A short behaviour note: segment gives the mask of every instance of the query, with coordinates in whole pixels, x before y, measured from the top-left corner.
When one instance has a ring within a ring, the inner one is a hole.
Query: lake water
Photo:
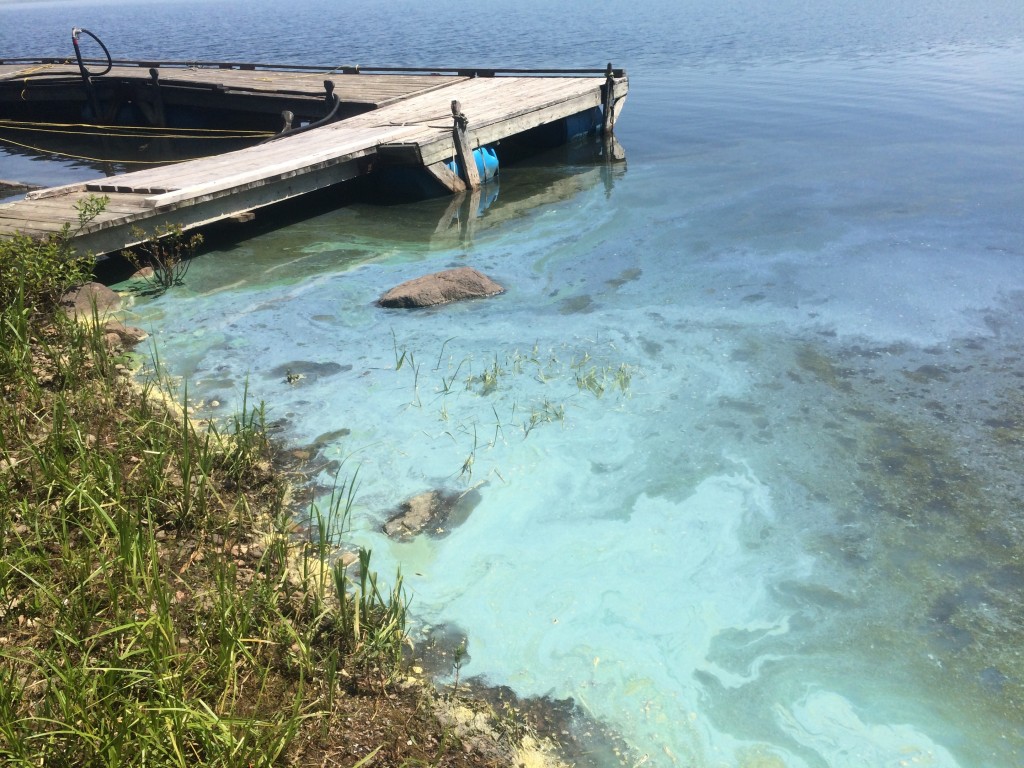
[[[1024,764],[1024,490],[1020,475],[1024,433],[1024,10],[1019,0],[820,2],[483,2],[473,5],[373,0],[346,8],[327,2],[264,3],[0,2],[0,55],[68,54],[70,26],[85,26],[103,37],[114,55],[378,65],[623,66],[632,89],[617,129],[627,162],[607,167],[578,147],[503,169],[491,207],[462,227],[445,228],[447,200],[390,206],[353,204],[208,252],[192,265],[183,288],[135,304],[132,321],[150,330],[168,373],[189,378],[190,395],[214,415],[238,404],[246,381],[294,446],[318,442],[344,478],[360,468],[352,540],[369,547],[383,576],[402,566],[417,633],[442,625],[466,634],[469,651],[461,672],[528,695],[567,698],[617,736],[629,751],[591,754],[596,764],[675,766],[1014,766]],[[478,267],[508,288],[500,298],[412,313],[381,310],[372,301],[401,280],[457,264]],[[445,536],[395,544],[379,525],[404,498],[434,487],[476,491],[468,519]],[[90,166],[0,148],[0,177],[51,183],[97,175]]]

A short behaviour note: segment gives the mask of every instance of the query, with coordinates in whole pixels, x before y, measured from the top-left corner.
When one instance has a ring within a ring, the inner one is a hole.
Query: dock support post
[[[462,179],[468,189],[477,189],[480,185],[480,181],[476,163],[467,133],[468,120],[461,110],[461,103],[454,99],[451,103],[451,108],[454,120],[453,133],[457,164],[461,171]]]
[[[335,84],[333,81],[328,79],[323,81],[325,92],[324,115],[326,117],[330,116],[336,107],[337,97],[334,96]]]
[[[101,109],[100,103],[95,90],[92,80],[91,75],[83,72],[82,77],[88,101],[92,109],[93,115],[93,122],[101,126],[105,121]]]
[[[615,106],[614,89],[615,84],[612,63],[609,61],[606,71],[606,78],[603,95],[603,122],[602,131],[603,135],[607,136],[611,135],[614,129],[614,110]]]
[[[159,73],[158,69],[154,67],[149,69],[152,88],[152,101],[153,117],[151,121],[155,127],[166,128],[166,121],[163,101],[159,81]]]

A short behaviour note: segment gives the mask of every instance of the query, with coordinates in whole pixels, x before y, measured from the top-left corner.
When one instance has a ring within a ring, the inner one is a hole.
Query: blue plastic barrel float
[[[481,147],[473,150],[473,155],[476,162],[478,174],[482,183],[494,178],[498,174],[499,166],[499,161],[496,151],[491,147]],[[455,158],[446,164],[454,173],[461,176],[462,172]]]

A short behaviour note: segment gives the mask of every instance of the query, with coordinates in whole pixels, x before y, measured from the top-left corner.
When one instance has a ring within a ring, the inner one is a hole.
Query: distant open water
[[[117,56],[442,66],[624,66],[632,88],[617,131],[628,161],[612,168],[590,162],[580,148],[502,170],[497,198],[468,233],[437,231],[447,201],[395,206],[352,205],[210,252],[192,266],[185,286],[156,299],[137,299],[132,320],[150,330],[168,372],[190,379],[190,394],[216,414],[238,403],[246,382],[295,445],[318,443],[347,477],[359,466],[360,490],[352,537],[370,548],[383,578],[401,565],[411,592],[416,635],[443,624],[469,638],[463,677],[478,675],[524,694],[568,698],[630,745],[630,754],[598,753],[596,764],[791,766],[1012,766],[1024,764],[1022,499],[1024,246],[1024,9],[1017,0],[842,2],[497,3],[378,2],[345,9],[326,2],[275,3],[0,2],[0,55],[69,54],[71,25],[95,30]],[[397,281],[463,263],[480,268],[509,288],[501,298],[413,314],[386,313],[371,302]],[[404,497],[435,486],[476,490],[479,499],[466,521],[442,538],[395,544],[378,532],[381,521]],[[96,175],[92,167],[0,149],[0,177],[55,184]]]

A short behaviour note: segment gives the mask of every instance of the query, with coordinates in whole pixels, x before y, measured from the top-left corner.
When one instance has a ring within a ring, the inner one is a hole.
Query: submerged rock
[[[87,320],[93,317],[94,310],[99,317],[103,318],[107,315],[120,309],[122,301],[120,296],[110,288],[98,282],[90,282],[66,292],[62,298],[60,303],[65,312],[73,318]]]
[[[378,301],[380,306],[391,308],[409,308],[424,307],[470,299],[494,296],[504,292],[504,288],[480,272],[470,267],[461,267],[435,273],[404,282],[385,293]]]
[[[454,527],[464,521],[479,502],[480,496],[476,489],[461,493],[441,490],[430,490],[414,496],[402,503],[383,526],[384,532],[390,537],[397,540],[406,540],[423,532],[435,537],[444,536]]]
[[[301,360],[296,360],[275,367],[266,373],[267,378],[279,379],[283,378],[290,384],[296,384],[303,380],[310,382],[352,370],[352,365],[348,364],[344,365],[334,362],[320,362]]]

